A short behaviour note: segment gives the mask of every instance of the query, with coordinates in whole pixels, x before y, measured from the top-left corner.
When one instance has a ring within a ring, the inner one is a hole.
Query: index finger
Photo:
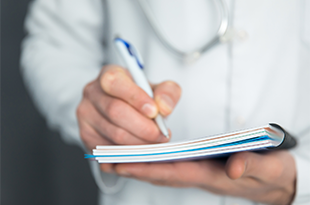
[[[105,72],[101,74],[100,80],[100,84],[104,92],[111,96],[118,98],[126,102],[132,106],[137,110],[146,116],[150,118],[154,118],[158,113],[158,109],[155,102],[147,93],[134,83],[126,70],[118,66],[114,65],[110,65]]]

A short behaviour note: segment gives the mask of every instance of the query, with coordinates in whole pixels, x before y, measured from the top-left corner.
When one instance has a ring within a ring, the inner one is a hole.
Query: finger
[[[85,101],[84,103],[87,108],[87,110],[85,114],[85,121],[86,121],[102,136],[100,137],[107,138],[107,139],[115,144],[126,145],[132,145],[145,144],[148,142],[146,141],[138,138],[133,135],[125,130],[111,123],[101,115],[91,103],[90,101]]]
[[[135,136],[143,140],[150,142],[167,142],[168,140],[159,130],[154,121],[145,117],[134,109],[134,108],[123,101],[113,97],[106,95],[102,90],[98,84],[98,86],[94,83],[90,83],[84,88],[84,92],[83,94],[85,99],[89,99],[98,111],[102,115],[110,122],[115,125],[125,130]],[[85,109],[85,114],[87,114],[89,110]]]
[[[233,155],[229,158],[227,162],[226,169],[227,176],[233,179],[243,178],[248,177],[252,177],[264,181],[268,182],[273,181],[277,179],[282,175],[283,171],[283,165],[282,161],[274,153],[266,154],[259,154],[251,152],[241,152]]]
[[[159,111],[162,115],[166,116],[170,114],[173,110],[179,100],[181,96],[181,90],[180,86],[176,83],[172,81],[166,81],[164,82],[159,84],[153,87],[155,100],[159,109]]]
[[[133,82],[133,81],[126,71],[122,68],[118,66],[109,66],[109,68],[101,75],[100,79],[100,83],[103,91],[112,96],[120,99],[128,103],[141,113],[150,118],[154,118],[157,114],[158,110],[156,104],[152,98],[143,90]]]
[[[81,131],[82,139],[87,148],[91,151],[93,148],[94,150],[97,145],[112,145],[112,143],[104,138],[101,137],[90,125],[85,122],[80,122],[79,125]],[[104,164],[100,164],[100,166],[101,170],[107,173],[114,173],[113,164],[109,164],[108,163]]]
[[[212,191],[216,189],[218,190],[224,187],[226,188],[231,186],[230,182],[227,182],[229,178],[225,175],[223,166],[221,166],[213,161],[204,160],[204,161],[185,162],[169,163],[143,163],[123,164],[119,164],[115,166],[115,170],[119,175],[141,179],[147,181],[168,184],[175,184],[187,186],[189,185],[194,186],[206,188]]]
[[[176,181],[176,176],[174,172],[173,174],[173,164],[171,163],[132,163],[128,164],[118,164],[115,168],[116,173],[117,173],[122,176],[132,177],[151,181],[151,180],[156,181]]]
[[[167,142],[168,140],[160,131],[154,121],[144,116],[140,113],[135,110],[134,108],[123,101],[106,95],[96,95],[91,97],[91,101],[99,112],[108,119],[110,123],[126,131],[132,135],[140,139],[140,145],[144,141],[153,143],[156,142]],[[125,134],[121,131],[118,130],[119,138],[123,138]]]
[[[97,123],[95,118],[93,119],[94,123],[93,125],[95,128],[100,134],[114,143],[120,145],[137,145],[148,144],[148,142],[146,141],[136,137],[130,133],[123,129],[114,125],[104,118],[101,118]]]
[[[81,138],[84,143],[90,152],[91,151],[98,145],[112,145],[113,143],[108,140],[104,138],[90,125],[86,122],[84,121],[80,121],[79,124]]]
[[[110,173],[115,173],[114,168],[115,164],[109,163],[100,163],[100,168],[103,172]]]

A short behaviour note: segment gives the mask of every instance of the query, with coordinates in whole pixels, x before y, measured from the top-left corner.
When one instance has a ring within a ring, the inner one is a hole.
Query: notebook
[[[100,163],[125,163],[148,162],[179,161],[226,156],[236,152],[265,150],[282,149],[288,149],[294,147],[297,143],[294,137],[287,132],[280,126],[272,123],[271,123],[265,126],[244,130],[210,136],[176,142],[171,142],[158,144],[142,145],[129,145],[97,146],[93,151],[92,155],[86,154],[84,158],[93,158]]]

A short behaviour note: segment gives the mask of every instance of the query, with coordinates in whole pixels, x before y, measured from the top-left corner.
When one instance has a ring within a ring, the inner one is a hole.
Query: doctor
[[[299,139],[299,145],[293,150],[260,154],[248,152],[234,154],[225,162],[210,159],[190,162],[123,164],[100,164],[101,173],[96,162],[91,162],[94,177],[103,192],[100,197],[100,204],[241,204],[248,205],[257,203],[274,204],[310,204],[310,151],[310,37],[309,2],[291,0],[253,1],[229,0],[225,2],[201,0],[152,0],[148,1],[108,0],[36,0],[31,6],[26,21],[27,36],[23,43],[22,70],[27,85],[38,107],[52,128],[59,130],[66,141],[77,144],[89,151],[97,145],[122,144],[143,144],[165,142],[169,141],[160,132],[152,119],[159,113],[167,117],[167,124],[171,131],[169,140],[192,138],[261,125],[271,122],[279,123]],[[144,91],[137,87],[115,52],[112,40],[117,33],[138,47],[145,60],[146,74],[153,86],[155,98],[151,99]],[[226,19],[229,26],[221,31],[223,23]],[[215,43],[214,38],[220,36]]]

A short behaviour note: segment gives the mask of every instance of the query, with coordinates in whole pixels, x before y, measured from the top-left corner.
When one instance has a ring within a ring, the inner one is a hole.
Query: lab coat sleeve
[[[25,21],[25,26],[27,35],[22,44],[21,69],[25,83],[36,105],[40,112],[46,119],[49,127],[60,132],[64,140],[70,143],[83,145],[80,138],[76,114],[76,110],[79,103],[81,101],[83,88],[87,83],[96,78],[104,62],[104,54],[103,41],[104,21],[102,1],[98,0],[37,0],[30,5],[28,14]]]
[[[294,200],[292,204],[295,205],[308,205],[310,202],[310,191],[309,187],[310,181],[310,154],[309,150],[310,144],[310,134],[308,134],[308,138],[304,137],[301,138],[299,148],[292,151],[291,152],[294,157],[296,166],[297,173],[296,180],[296,190]]]
[[[36,105],[41,113],[47,121],[49,127],[60,132],[63,139],[69,143],[79,145],[86,151],[80,137],[76,114],[77,107],[82,98],[82,94],[84,86],[97,77],[105,60],[104,43],[104,5],[102,0],[36,0],[31,5],[25,23],[27,35],[22,44],[21,69],[25,83]],[[101,190],[106,193],[113,193],[122,188],[122,180],[115,176],[111,176],[100,171],[99,167],[97,162],[90,162],[91,167],[96,183]],[[116,182],[108,187],[105,182],[109,181],[113,177]]]

